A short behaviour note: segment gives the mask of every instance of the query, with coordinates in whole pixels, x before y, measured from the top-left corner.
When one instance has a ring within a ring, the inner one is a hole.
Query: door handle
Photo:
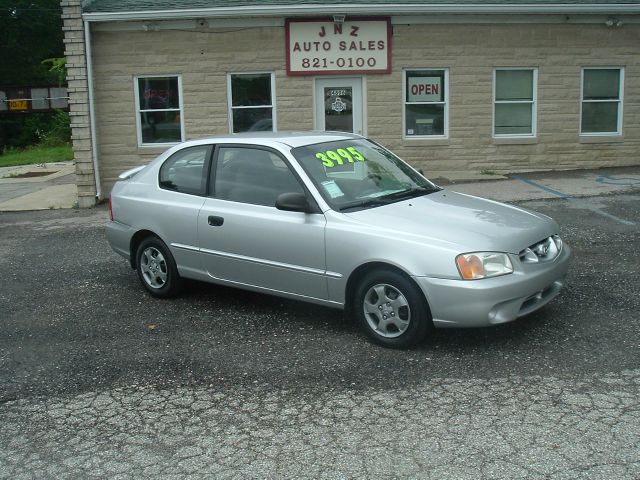
[[[208,216],[208,224],[211,226],[222,226],[224,222],[224,218],[219,216]]]

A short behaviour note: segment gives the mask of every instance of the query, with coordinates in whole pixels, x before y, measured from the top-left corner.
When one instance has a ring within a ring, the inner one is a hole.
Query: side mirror
[[[290,193],[283,193],[278,196],[276,200],[275,207],[280,210],[298,212],[309,213],[313,212],[306,197],[303,193],[292,192]]]

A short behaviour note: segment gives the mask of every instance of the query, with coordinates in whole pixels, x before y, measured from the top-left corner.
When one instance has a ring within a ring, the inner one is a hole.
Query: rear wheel
[[[138,275],[143,285],[151,295],[161,298],[166,298],[174,295],[180,290],[181,282],[174,259],[166,245],[158,237],[148,237],[141,242],[137,250],[136,257],[136,267]]]
[[[407,277],[397,272],[389,270],[378,270],[369,273],[362,279],[354,297],[354,312],[362,329],[372,341],[381,345],[393,348],[406,348],[424,340],[427,334],[432,328],[432,319],[426,302],[422,293],[414,283]]]

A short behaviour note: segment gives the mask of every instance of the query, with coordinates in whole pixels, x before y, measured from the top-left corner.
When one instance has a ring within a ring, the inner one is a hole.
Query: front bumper
[[[470,281],[432,278],[428,277],[413,277],[423,291],[431,309],[434,326],[439,327],[477,327],[501,324],[512,321],[519,317],[526,315],[544,306],[559,294],[564,284],[571,254],[568,246],[564,245],[559,255],[552,262],[528,265],[524,265],[512,274],[493,278]]]

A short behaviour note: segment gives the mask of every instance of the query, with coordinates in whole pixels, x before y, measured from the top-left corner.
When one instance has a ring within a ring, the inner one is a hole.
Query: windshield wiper
[[[389,200],[395,200],[407,198],[412,198],[424,195],[438,191],[438,188],[427,186],[420,186],[416,187],[412,187],[408,189],[395,192],[385,195],[379,198]]]
[[[437,187],[423,186],[419,186],[391,193],[386,195],[364,199],[344,205],[339,208],[339,211],[345,211],[353,209],[367,208],[385,205],[407,198],[413,198],[435,192],[441,190]]]
[[[388,204],[389,202],[376,197],[373,198],[369,198],[347,204],[340,207],[338,211],[346,211],[354,209],[366,208],[384,205]]]

